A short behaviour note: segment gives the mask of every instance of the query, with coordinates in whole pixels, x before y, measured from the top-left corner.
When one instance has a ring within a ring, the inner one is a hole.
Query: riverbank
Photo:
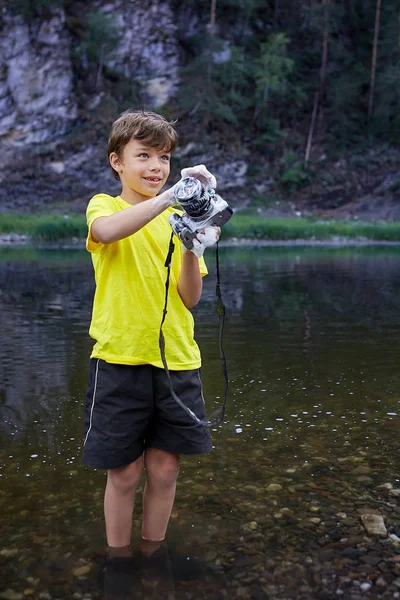
[[[361,244],[382,243],[400,243],[400,221],[372,223],[355,220],[332,220],[313,218],[275,218],[263,216],[255,212],[237,211],[229,222],[224,226],[221,242],[239,244],[303,243],[314,244],[327,243],[335,245],[345,243]],[[0,245],[18,245],[50,243],[81,245],[86,237],[87,229],[84,215],[26,215],[3,212],[0,216]]]

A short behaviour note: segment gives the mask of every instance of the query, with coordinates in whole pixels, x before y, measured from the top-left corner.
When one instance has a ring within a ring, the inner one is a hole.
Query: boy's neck
[[[152,198],[152,196],[146,196],[139,193],[129,188],[124,188],[123,186],[122,192],[121,190],[120,196],[124,201],[132,205],[138,204],[144,201],[148,200]]]

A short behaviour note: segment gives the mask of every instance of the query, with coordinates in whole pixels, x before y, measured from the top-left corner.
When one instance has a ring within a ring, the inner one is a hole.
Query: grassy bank
[[[34,241],[53,242],[69,240],[73,238],[86,238],[87,230],[85,218],[83,215],[32,215],[4,213],[0,215],[0,235],[15,234],[26,235]]]
[[[376,224],[354,221],[324,221],[315,219],[297,218],[265,218],[254,214],[236,213],[230,221],[223,227],[223,239],[227,240],[232,238],[262,240],[330,240],[340,238],[351,240],[366,240],[400,242],[400,221],[385,224],[381,223]],[[52,215],[48,216],[34,215],[0,214],[0,235],[15,234],[22,234],[37,242],[56,242],[69,240],[73,238],[85,238],[87,230],[84,215]]]
[[[237,214],[224,226],[224,237],[243,239],[276,240],[295,240],[299,239],[310,240],[330,240],[340,238],[352,240],[400,241],[400,222],[382,223],[377,224],[355,221],[348,221],[324,220],[300,218],[263,218],[255,215]]]

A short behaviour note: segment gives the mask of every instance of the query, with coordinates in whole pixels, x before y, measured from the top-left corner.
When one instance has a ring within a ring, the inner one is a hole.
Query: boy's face
[[[109,157],[111,165],[119,174],[123,188],[123,192],[131,192],[133,201],[138,201],[155,196],[165,184],[170,172],[170,161],[171,155],[169,151],[153,149],[143,141],[132,139],[124,148],[120,159],[114,152]]]

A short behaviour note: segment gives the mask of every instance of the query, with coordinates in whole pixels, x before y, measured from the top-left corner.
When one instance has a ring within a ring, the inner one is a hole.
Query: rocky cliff
[[[178,7],[170,0],[89,0],[83,4],[77,0],[67,4],[69,12],[55,3],[49,3],[46,10],[28,20],[5,5],[0,16],[0,146],[3,168],[0,174],[0,212],[12,210],[82,212],[90,196],[100,191],[117,193],[118,187],[108,168],[106,153],[106,139],[110,124],[118,113],[129,106],[149,106],[164,110],[170,100],[179,90],[179,74],[182,63],[182,40],[200,25],[192,3]],[[203,162],[212,168],[218,177],[219,189],[235,205],[246,205],[252,197],[267,197],[274,185],[269,163],[261,154],[249,153],[244,143],[227,153],[186,136],[191,124],[186,120],[177,126],[183,143],[177,153],[171,178],[176,180],[181,166]],[[100,57],[97,71],[88,62],[83,47],[84,40],[81,29],[81,13],[93,11],[111,17],[118,33],[115,37],[116,43]],[[311,211],[318,210],[321,198],[330,193],[327,187],[341,185],[350,168],[348,164],[344,170],[327,164],[326,170],[332,173],[330,183],[307,188],[295,198],[281,198],[261,206],[272,214],[284,212],[308,212],[308,198],[312,196]],[[396,181],[400,159],[398,154],[392,152],[389,173],[375,169],[376,177],[369,180],[366,188],[356,173],[338,192],[342,200],[325,207],[332,211],[342,208],[349,201],[352,207],[350,214],[355,215],[358,209],[353,197],[362,199],[387,180],[386,192]],[[390,201],[383,218],[400,218],[400,210]],[[107,85],[98,85],[98,77],[104,71],[107,75]],[[116,101],[116,96],[123,97],[123,102]],[[378,201],[377,210],[385,203]]]
[[[66,14],[63,8],[56,7],[28,22],[21,16],[4,7],[1,20],[0,55],[0,144],[3,160],[0,193],[0,210],[29,207],[35,210],[51,205],[85,202],[90,191],[99,187],[114,188],[115,184],[109,175],[105,158],[105,129],[118,111],[117,107],[109,107],[107,93],[94,88],[82,90],[76,65],[84,72],[85,55],[78,56],[79,37],[73,33],[74,17]],[[140,86],[142,104],[162,107],[175,91],[178,84],[179,52],[175,18],[167,1],[113,0],[89,2],[91,9],[110,15],[121,33],[115,48],[104,57],[104,69],[118,73]]]
[[[21,16],[4,9],[2,33],[0,40],[0,134],[3,142],[12,145],[26,145],[52,142],[64,135],[71,129],[78,115],[78,103],[71,57],[74,51],[74,39],[71,35],[64,9],[54,8],[45,20],[37,18],[28,24]],[[110,2],[93,2],[93,9],[101,10],[105,15],[110,15],[121,33],[117,47],[104,58],[105,67],[141,84],[147,101],[160,107],[171,97],[178,83],[179,52],[174,17],[167,2],[160,0],[150,2],[114,0]],[[98,94],[86,99],[87,109],[92,109],[99,100]]]

